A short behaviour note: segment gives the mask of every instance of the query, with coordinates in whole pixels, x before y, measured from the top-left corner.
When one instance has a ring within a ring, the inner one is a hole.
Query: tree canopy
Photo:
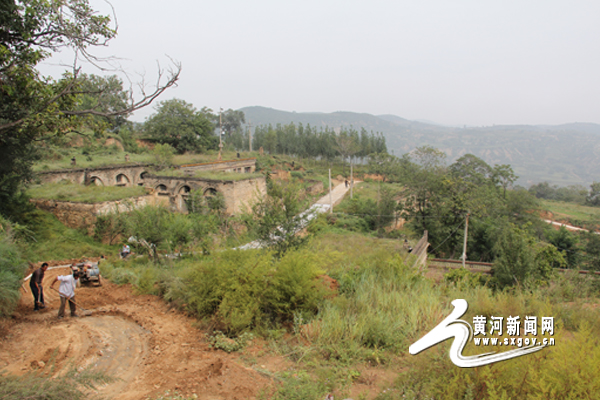
[[[103,61],[93,56],[93,48],[106,45],[116,34],[116,27],[112,27],[110,16],[100,15],[92,8],[87,0],[0,0],[0,214],[11,215],[23,183],[31,178],[31,166],[36,157],[35,143],[49,137],[62,134],[76,128],[86,121],[86,116],[118,117],[126,115],[149,104],[168,88],[175,84],[179,76],[180,68],[179,64],[165,76],[164,71],[159,71],[156,87],[147,93],[142,89],[142,97],[136,100],[131,96],[121,97],[118,104],[111,103],[115,96],[102,97],[100,93],[113,91],[116,82],[106,81],[106,86],[99,81],[90,88],[91,77],[83,75],[77,60],[83,58],[99,67]],[[71,49],[76,55],[72,68],[59,79],[42,76],[37,68],[40,62],[62,49]],[[95,102],[86,100],[85,93],[95,96]]]
[[[149,118],[144,125],[145,132],[153,139],[162,144],[169,144],[180,153],[188,151],[196,151],[204,149],[215,149],[218,142],[217,138],[214,134],[214,126],[209,119],[206,112],[197,111],[193,105],[177,98],[159,102],[156,113]]]

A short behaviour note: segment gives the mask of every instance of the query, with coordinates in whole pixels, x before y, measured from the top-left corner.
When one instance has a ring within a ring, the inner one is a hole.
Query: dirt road
[[[222,399],[254,399],[261,388],[269,387],[272,382],[268,376],[244,365],[239,360],[239,356],[212,349],[205,343],[203,333],[191,325],[195,320],[169,308],[163,301],[154,296],[135,296],[128,286],[118,286],[104,280],[102,287],[91,285],[76,289],[76,302],[93,312],[91,316],[71,318],[57,319],[59,300],[57,293],[48,288],[55,276],[69,273],[68,268],[47,270],[44,285],[47,309],[33,312],[33,299],[27,282],[13,322],[5,337],[0,337],[0,368],[10,373],[21,374],[36,368],[58,377],[74,364],[78,368],[93,366],[119,379],[98,388],[98,393],[104,397],[124,400],[152,398],[168,390],[187,395],[196,394],[199,399],[213,400]],[[284,361],[273,358],[262,360],[258,358],[263,370],[275,372]]]

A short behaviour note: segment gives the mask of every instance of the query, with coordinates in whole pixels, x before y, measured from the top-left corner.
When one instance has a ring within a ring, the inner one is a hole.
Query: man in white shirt
[[[121,251],[121,258],[125,259],[131,252],[129,245],[125,243]]]
[[[71,317],[77,317],[76,311],[75,296],[75,289],[79,276],[79,271],[74,271],[72,275],[57,276],[50,286],[50,287],[54,289],[54,286],[57,281],[60,281],[59,292],[61,302],[58,314],[58,318],[61,319],[64,317],[64,314],[66,302],[68,299],[71,315]]]

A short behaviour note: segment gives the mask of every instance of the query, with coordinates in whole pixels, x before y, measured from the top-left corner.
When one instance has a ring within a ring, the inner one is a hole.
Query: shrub
[[[11,236],[11,225],[0,219],[0,316],[7,316],[11,315],[17,304],[20,297],[19,291],[26,265],[22,259],[19,251]]]
[[[464,268],[458,268],[460,269],[455,269],[449,272],[444,275],[444,280],[448,283],[456,285],[457,287],[466,288],[473,288],[482,285],[486,284],[488,279],[483,275],[479,273],[474,273]]]
[[[311,314],[316,312],[318,305],[324,294],[319,282],[315,279],[319,274],[314,257],[306,252],[292,252],[278,260],[274,260],[271,253],[263,253],[252,251],[226,251],[213,258],[196,266],[184,280],[188,283],[185,288],[185,301],[193,311],[203,318],[214,318],[228,334],[232,334],[265,323],[292,321],[295,312]]]
[[[225,351],[229,353],[243,349],[254,337],[251,333],[246,332],[242,333],[239,337],[233,338],[229,338],[220,331],[216,331],[208,340],[211,348],[220,349]]]

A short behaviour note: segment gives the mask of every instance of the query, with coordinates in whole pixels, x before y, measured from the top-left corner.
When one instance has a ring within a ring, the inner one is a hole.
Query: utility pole
[[[330,206],[330,214],[332,214],[333,210],[332,192],[331,174],[331,167],[329,170],[329,188]]]
[[[353,186],[354,182],[353,177],[353,165],[351,160],[351,178],[350,183],[351,199],[353,198]]]
[[[467,247],[468,229],[468,223],[470,214],[468,213],[467,212],[466,219],[465,229],[464,236],[463,250],[462,259],[462,267],[465,268],[467,254],[466,256]]]
[[[380,210],[380,191],[381,181],[378,181],[377,201],[377,229],[379,229],[380,225],[380,217],[381,219]]]
[[[252,140],[251,123],[249,119],[248,123],[249,127],[249,151],[252,152]]]
[[[220,108],[219,117],[219,140],[219,147],[218,160],[221,161],[222,159],[222,150],[223,146],[222,141],[222,133],[223,135],[222,126],[222,108]]]

